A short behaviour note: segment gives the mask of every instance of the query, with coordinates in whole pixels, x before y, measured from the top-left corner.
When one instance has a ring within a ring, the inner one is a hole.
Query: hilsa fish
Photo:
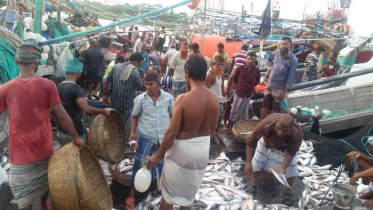
[[[272,168],[270,169],[277,179],[283,184],[287,187],[291,189],[291,187],[289,185],[285,176],[279,169],[274,169]]]

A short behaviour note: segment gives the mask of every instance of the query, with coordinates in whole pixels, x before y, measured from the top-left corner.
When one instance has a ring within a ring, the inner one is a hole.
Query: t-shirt
[[[125,52],[122,51],[124,50],[119,50],[121,51],[117,52],[116,57],[122,56],[124,59],[125,61],[127,57],[127,53]]]
[[[174,69],[174,73],[173,78],[174,81],[185,81],[185,74],[184,65],[186,61],[181,59],[181,54],[179,50],[178,53],[177,51],[173,57],[172,56],[170,67],[172,69]]]
[[[227,53],[225,51],[222,56],[224,57],[225,63],[226,64],[230,63],[229,62],[229,57]],[[218,52],[217,52],[212,56],[214,57],[220,55],[222,55]]]
[[[107,67],[105,74],[103,78],[106,79],[112,69],[115,65],[115,61],[112,61]]]
[[[149,54],[148,57],[148,59],[152,61],[153,65],[160,65],[159,59],[157,55],[153,54]]]
[[[82,112],[76,101],[79,98],[85,98],[85,96],[82,88],[78,85],[72,82],[61,82],[57,87],[58,92],[62,103],[64,108],[69,115],[72,120],[74,124],[74,126],[79,136],[85,135],[84,130],[84,126],[81,119],[82,119]],[[61,126],[59,123],[58,128],[58,130],[67,133]]]
[[[101,44],[101,48],[107,48],[109,47],[111,42],[111,38],[107,37],[103,36],[105,37],[101,37],[99,40],[100,44]]]
[[[6,83],[0,87],[0,113],[4,112],[7,107],[9,110],[9,146],[10,164],[25,164],[41,160],[50,157],[53,153],[52,129],[50,122],[50,106],[61,103],[55,84],[51,81],[38,76],[35,76],[27,79],[16,78]]]
[[[235,58],[234,68],[235,67],[239,65],[246,65],[247,53],[246,51],[242,50],[242,51],[235,53],[234,52],[233,58]]]
[[[137,31],[133,31],[132,34],[131,41],[136,42],[136,41],[139,37],[139,32]]]
[[[166,52],[166,56],[168,60],[168,63],[171,63],[172,58],[176,52],[179,52],[175,49],[171,49]]]

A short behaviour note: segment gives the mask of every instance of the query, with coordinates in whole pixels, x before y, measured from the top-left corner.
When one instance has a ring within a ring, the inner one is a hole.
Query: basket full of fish
[[[115,180],[122,185],[126,186],[130,186],[131,182],[131,178],[133,169],[134,162],[134,158],[130,159],[131,158],[126,158],[117,163],[112,165],[110,164],[108,165],[108,169],[111,174],[112,175],[114,180]]]

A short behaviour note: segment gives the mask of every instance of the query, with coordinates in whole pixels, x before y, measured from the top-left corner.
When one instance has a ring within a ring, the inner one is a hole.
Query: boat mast
[[[204,52],[204,37],[206,25],[205,26],[206,14],[207,0],[205,0],[204,16],[203,23],[203,28],[201,38],[201,44],[202,56]]]

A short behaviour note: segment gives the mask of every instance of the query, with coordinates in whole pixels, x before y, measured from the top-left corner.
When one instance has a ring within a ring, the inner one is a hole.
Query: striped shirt
[[[234,67],[238,66],[239,65],[246,65],[247,53],[246,51],[242,50],[242,51],[234,53],[233,56],[233,57],[235,60]]]
[[[303,76],[302,79],[302,83],[309,81],[311,81],[316,80],[317,72],[317,65],[319,57],[318,56],[315,52],[313,52],[308,55],[304,64],[305,68],[306,66],[306,71],[305,71]]]
[[[119,63],[114,66],[109,74],[106,79],[110,84],[111,81],[113,85],[112,89],[113,91],[112,98],[112,107],[118,111],[127,111],[132,109],[134,105],[134,102],[136,87],[143,87],[143,81],[140,77],[138,70],[135,68],[133,69],[129,78],[125,82],[119,79],[123,71],[129,63]]]

